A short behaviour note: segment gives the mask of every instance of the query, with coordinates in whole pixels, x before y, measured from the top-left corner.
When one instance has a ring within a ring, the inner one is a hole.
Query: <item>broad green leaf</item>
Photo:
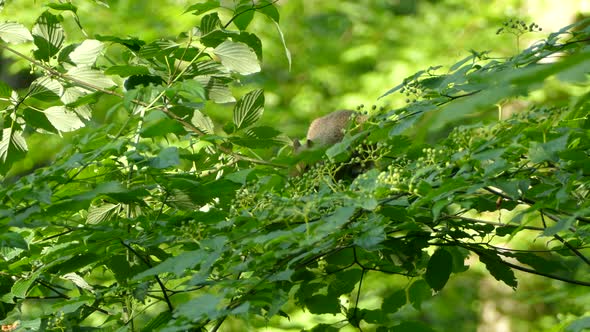
[[[22,157],[28,151],[28,147],[26,142],[23,136],[23,132],[9,127],[2,130],[2,136],[0,142],[0,162],[1,166],[0,169],[6,171],[11,167],[13,163]]]
[[[93,291],[93,287],[85,280],[77,274],[72,272],[73,273],[67,273],[60,277],[64,279],[68,280],[75,284],[78,287],[89,291]]]
[[[577,319],[572,322],[566,327],[564,331],[567,332],[582,332],[587,331],[590,327],[590,316],[587,315],[585,316]]]
[[[180,304],[176,308],[173,314],[176,317],[185,317],[195,321],[206,318],[213,320],[223,315],[219,308],[224,301],[223,296],[209,294],[205,294]]]
[[[200,27],[203,35],[206,35],[216,31],[221,27],[221,22],[219,18],[217,13],[216,12],[207,15],[202,18]]]
[[[169,311],[161,311],[157,316],[152,318],[142,329],[141,332],[150,332],[158,330],[159,327],[165,324],[171,320],[172,318],[172,313]]]
[[[259,12],[265,15],[271,19],[274,23],[278,24],[280,19],[280,15],[278,10],[276,6],[275,5],[275,1],[269,0],[262,0],[257,2],[257,12]]]
[[[405,305],[407,300],[406,297],[406,292],[403,290],[398,290],[383,299],[381,307],[382,312],[386,314],[391,314],[397,312],[401,307]]]
[[[158,169],[162,169],[170,167],[176,166],[180,163],[180,159],[179,155],[178,148],[174,147],[169,147],[164,149],[159,153],[157,157],[153,159],[150,163],[151,166]]]
[[[253,3],[242,3],[234,8],[234,16],[235,18],[232,23],[241,31],[246,30],[246,29],[252,21],[254,17],[255,11],[254,9],[256,5]]]
[[[86,103],[96,102],[96,95],[90,94],[88,98],[84,98],[88,95],[85,90],[81,89],[77,87],[71,87],[66,89],[65,89],[60,99],[66,105],[71,108],[72,106],[77,115],[86,120],[91,120],[92,110]]]
[[[92,69],[88,67],[74,67],[67,71],[66,75],[72,78],[91,85],[95,89],[104,89],[112,87],[117,84],[101,72],[97,70]]]
[[[80,128],[84,127],[84,123],[80,119],[77,114],[69,110],[64,106],[53,106],[44,110],[43,112],[49,121],[58,131],[63,132],[68,132],[76,130]]]
[[[238,129],[242,129],[250,126],[254,124],[262,115],[264,108],[264,95],[262,89],[258,89],[248,93],[238,101],[234,108],[233,117],[233,122]]]
[[[139,40],[137,37],[133,37],[123,38],[116,36],[106,36],[96,35],[95,38],[100,41],[106,41],[116,43],[122,45],[135,52],[139,51],[144,44],[145,46],[145,42],[143,40]]]
[[[46,61],[58,53],[65,39],[63,28],[61,24],[62,17],[51,14],[49,11],[45,11],[38,19],[32,30],[33,40],[38,49],[33,52],[36,59]]]
[[[83,306],[91,306],[94,301],[94,297],[88,296],[81,296],[83,297],[78,297],[56,303],[51,306],[55,312],[60,312],[66,314],[73,313],[79,310]]]
[[[190,12],[194,15],[200,15],[206,12],[216,8],[220,7],[220,2],[217,0],[208,0],[203,3],[200,3],[194,4],[188,7],[185,11],[185,13]]]
[[[245,44],[227,40],[214,48],[214,53],[220,60],[223,65],[231,71],[234,71],[243,75],[247,75],[259,72],[261,68],[256,53]]]
[[[157,265],[147,270],[140,273],[133,277],[133,280],[140,280],[146,277],[168,273],[171,273],[177,276],[182,276],[186,270],[192,268],[203,261],[208,256],[207,253],[201,250],[195,251],[186,251],[176,256],[169,258]]]
[[[495,252],[487,250],[488,251],[477,251],[477,253],[481,262],[484,263],[487,269],[495,279],[503,282],[512,288],[516,288],[517,282],[514,273],[511,268],[504,264],[502,260]]]
[[[25,240],[20,233],[9,231],[5,231],[0,234],[0,248],[17,248],[25,250],[29,249],[28,243]]]
[[[88,214],[86,222],[89,224],[97,224],[106,221],[110,220],[117,212],[120,207],[120,204],[105,203],[105,204],[98,206],[93,206],[88,210]]]
[[[394,332],[434,332],[437,330],[435,330],[431,327],[425,323],[416,321],[407,321],[392,327],[389,331]]]
[[[228,84],[231,80],[225,78],[219,77],[198,77],[196,78],[205,88],[206,96],[208,100],[214,101],[216,103],[231,103],[236,101],[230,89]]]
[[[67,2],[69,3],[51,3],[47,4],[48,7],[57,10],[68,11],[72,11],[73,13],[77,13],[77,7],[71,3]]]
[[[149,75],[149,71],[148,67],[143,66],[121,65],[117,65],[107,68],[104,72],[105,75],[117,75],[121,77],[127,77],[135,75]]]
[[[69,54],[69,58],[78,66],[93,66],[104,47],[103,43],[97,40],[86,39]]]
[[[540,163],[546,161],[551,161],[555,162],[559,160],[558,153],[562,151],[566,148],[569,136],[566,132],[558,138],[545,143],[531,142],[529,149],[529,157],[532,162],[536,163]]]
[[[191,123],[194,125],[204,133],[207,134],[213,134],[214,132],[214,126],[213,122],[209,117],[198,110],[195,110],[191,119]]]
[[[43,271],[43,268],[40,268],[28,276],[23,278],[18,279],[11,287],[11,295],[18,298],[25,298],[27,294],[29,289]]]
[[[59,81],[54,79],[47,76],[42,76],[31,83],[28,95],[35,98],[40,100],[49,101],[60,98],[63,94],[64,88]]]
[[[4,23],[0,23],[0,38],[8,43],[12,43],[17,44],[22,43],[33,40],[33,36],[26,27],[18,23],[6,22]]]
[[[412,306],[418,310],[420,310],[422,303],[432,297],[432,291],[430,287],[425,280],[418,280],[412,284],[408,290],[408,295],[410,303],[412,303]]]
[[[302,332],[337,332],[341,330],[331,324],[319,324],[315,326],[310,330],[302,330]]]
[[[340,302],[338,296],[324,295],[318,294],[320,295],[314,295],[310,297],[305,300],[305,305],[309,312],[315,314],[337,314],[341,312]]]
[[[350,294],[354,290],[355,286],[360,280],[362,272],[360,269],[349,269],[334,274],[335,279],[329,284],[328,289],[328,296],[332,296],[337,298],[341,295],[346,294]]]
[[[450,253],[444,249],[440,248],[431,257],[428,263],[426,273],[424,277],[427,282],[433,290],[440,291],[444,286],[447,282],[451,274],[453,267],[453,259]]]

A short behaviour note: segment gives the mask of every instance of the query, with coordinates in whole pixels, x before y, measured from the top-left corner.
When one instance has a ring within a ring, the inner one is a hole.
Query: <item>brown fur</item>
[[[351,117],[356,114],[355,120],[357,124],[365,122],[367,117],[350,110],[340,110],[328,114],[312,121],[308,130],[305,144],[303,146],[298,140],[294,140],[294,147],[296,152],[300,151],[305,148],[316,147],[325,147],[333,145],[341,141],[344,136],[344,131],[347,127]]]

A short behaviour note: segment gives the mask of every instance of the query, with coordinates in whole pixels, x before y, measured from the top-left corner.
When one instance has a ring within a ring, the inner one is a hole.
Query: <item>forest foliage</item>
[[[262,69],[262,40],[248,28],[259,17],[283,40],[277,1],[236,1],[235,6],[221,6],[220,1],[207,0],[186,7],[185,15],[195,15],[197,25],[173,38],[147,40],[121,35],[92,35],[81,41],[69,41],[63,22],[69,21],[83,33],[83,21],[72,2],[50,3],[31,27],[15,22],[0,22],[0,48],[28,63],[37,78],[24,90],[0,83],[1,124],[0,155],[0,317],[3,327],[37,330],[106,330],[216,331],[232,320],[259,327],[278,317],[288,325],[295,308],[331,318],[314,326],[312,331],[335,331],[345,327],[366,331],[437,331],[436,326],[403,315],[404,308],[422,309],[425,303],[445,289],[447,282],[468,270],[476,257],[494,279],[515,289],[518,285],[515,269],[588,289],[590,226],[590,125],[589,114],[590,28],[586,20],[546,34],[545,38],[510,57],[496,58],[483,51],[473,51],[449,67],[430,67],[403,79],[394,87],[384,87],[381,101],[399,93],[407,100],[403,107],[357,106],[370,119],[361,126],[351,125],[343,141],[329,148],[294,154],[280,128],[259,124],[264,111],[265,91],[255,88],[231,89]],[[411,130],[426,117],[464,119],[477,111],[500,112],[499,121],[459,125],[433,142],[414,141]],[[51,162],[24,176],[10,171],[29,152],[29,138],[38,135],[62,137],[64,145]],[[501,108],[513,105],[542,88],[549,81],[573,86],[569,103],[529,103],[508,117]],[[403,286],[378,296],[378,304],[364,300],[373,295],[365,282],[374,277],[384,284],[402,278]],[[509,18],[497,32],[518,35],[540,30],[535,23]],[[225,123],[214,122],[209,112],[211,104],[233,104],[232,117]],[[590,324],[582,313],[590,308],[580,304],[579,315],[563,323],[569,331],[581,331]],[[527,233],[532,250],[499,246],[495,240],[515,238]],[[301,160],[313,167],[300,176],[288,175]],[[291,62],[288,44],[283,42],[283,57]],[[350,168],[362,168],[361,175],[349,174]],[[104,110],[105,100],[117,101]]]

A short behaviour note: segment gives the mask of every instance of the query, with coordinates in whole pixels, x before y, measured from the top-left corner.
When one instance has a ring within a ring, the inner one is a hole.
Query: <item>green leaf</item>
[[[100,89],[104,89],[112,87],[117,84],[101,72],[97,70],[92,69],[88,67],[74,67],[67,71],[66,75],[72,78],[89,84],[95,87]]]
[[[37,60],[49,61],[51,57],[52,57],[58,53],[65,39],[63,28],[60,22],[62,21],[62,17],[51,14],[49,11],[45,11],[38,19],[32,30],[33,39],[37,49],[33,53]]]
[[[275,23],[279,23],[280,17],[279,11],[272,0],[262,0],[257,2],[257,11],[265,15],[269,18]]]
[[[23,132],[14,128],[9,127],[3,129],[1,138],[0,143],[0,161],[3,165],[2,169],[6,170],[17,160],[24,156],[25,152],[29,150],[26,142],[23,136]]]
[[[444,286],[447,282],[449,278],[453,268],[453,259],[450,253],[444,249],[440,248],[433,254],[428,263],[426,273],[424,277],[427,282],[433,290],[440,291]]]
[[[335,279],[329,284],[328,289],[328,296],[332,296],[337,298],[341,295],[346,294],[350,294],[354,290],[355,286],[360,280],[362,274],[362,270],[358,269],[349,269],[334,274]]]
[[[237,72],[242,75],[247,75],[259,72],[261,68],[255,52],[245,44],[226,40],[215,48],[213,52],[220,60],[223,65],[231,71]]]
[[[18,280],[13,284],[11,288],[11,292],[12,296],[19,298],[25,298],[31,285],[35,282],[44,269],[42,268],[38,269],[38,270],[26,277]]]
[[[233,123],[236,125],[237,129],[242,129],[250,126],[256,122],[261,116],[263,112],[264,108],[264,95],[262,89],[258,89],[248,93],[238,101],[234,108],[233,117]]]
[[[195,4],[188,7],[185,11],[185,13],[190,12],[194,15],[200,15],[204,13],[213,9],[221,7],[220,6],[220,2],[217,0],[207,0],[206,2],[202,3]]]
[[[117,204],[106,203],[99,206],[93,206],[88,210],[88,214],[86,222],[89,224],[97,224],[111,219],[115,214],[121,206]]]
[[[338,296],[324,295],[318,294],[310,297],[305,300],[305,305],[308,310],[313,314],[326,314],[330,313],[333,314],[337,314],[341,312],[340,303]]]
[[[580,332],[587,331],[590,327],[590,316],[586,316],[577,319],[572,322],[565,328],[565,332]]]
[[[43,76],[33,81],[30,85],[28,95],[37,99],[45,101],[50,101],[58,99],[63,95],[64,89],[61,83],[57,80],[51,78],[47,76]]]
[[[172,319],[172,313],[169,311],[161,311],[157,316],[152,318],[142,329],[141,332],[150,332],[158,330],[158,328],[168,322]]]
[[[310,332],[336,332],[340,331],[340,329],[334,326],[332,325],[334,324],[319,324],[315,326],[309,331]],[[302,332],[308,332],[307,330],[302,330]]]
[[[127,77],[135,75],[149,75],[149,71],[148,67],[143,66],[123,65],[116,65],[108,68],[104,71],[105,75],[117,75],[121,77]]]
[[[477,253],[481,262],[484,263],[487,269],[492,275],[496,280],[502,281],[509,286],[516,289],[517,283],[514,273],[511,268],[504,264],[502,260],[497,253],[488,250],[484,251],[477,250],[476,253]]]
[[[160,169],[176,166],[180,164],[180,159],[178,149],[177,147],[169,147],[164,149],[159,153],[157,157],[151,160],[150,165],[155,168]]]
[[[97,40],[86,39],[69,54],[69,58],[78,66],[90,66],[94,65],[98,57],[102,51],[104,47],[103,43]]]
[[[405,321],[407,322],[402,322],[401,324],[394,326],[389,330],[392,332],[435,332],[435,330],[433,329],[428,325],[422,322],[415,321]]]
[[[43,112],[47,118],[54,128],[61,132],[68,132],[76,130],[82,127],[84,127],[84,123],[80,119],[77,114],[69,110],[64,106],[53,106],[44,110]]]
[[[397,312],[401,307],[405,305],[407,300],[406,297],[406,292],[403,290],[399,290],[384,298],[381,307],[382,312],[386,314],[391,314]]]
[[[195,110],[191,119],[191,123],[205,134],[213,134],[214,132],[214,125],[212,120],[207,116],[198,110]]]
[[[528,154],[531,161],[535,163],[540,163],[546,161],[551,161],[555,162],[559,161],[558,152],[565,150],[568,141],[569,135],[568,133],[565,133],[558,138],[545,143],[531,142],[530,145]]]
[[[0,248],[17,248],[25,250],[29,249],[28,243],[27,243],[20,233],[9,231],[3,231],[0,235]]]
[[[234,14],[235,19],[233,21],[236,27],[241,31],[246,30],[249,25],[254,17],[255,11],[253,7],[256,6],[252,3],[242,3],[235,7]]]
[[[18,23],[7,22],[5,23],[0,23],[0,38],[6,42],[16,44],[27,42],[33,40],[33,36],[26,27]]]
[[[409,302],[413,304],[411,305],[418,310],[420,310],[422,303],[428,299],[432,298],[432,291],[430,287],[426,281],[422,280],[418,280],[411,285],[408,291]]]
[[[192,321],[197,321],[205,318],[208,319],[213,320],[223,315],[222,311],[219,309],[224,297],[210,294],[205,294],[178,305],[173,313],[174,317],[184,317],[188,318]]]
[[[77,13],[77,7],[71,3],[67,2],[69,3],[51,3],[47,4],[48,7],[55,10],[68,11],[72,11],[73,13]]]

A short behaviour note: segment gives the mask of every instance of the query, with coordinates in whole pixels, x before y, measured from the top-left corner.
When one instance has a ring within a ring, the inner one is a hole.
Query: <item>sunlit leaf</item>
[[[0,38],[8,43],[12,43],[17,44],[22,43],[33,40],[33,37],[31,33],[27,28],[22,25],[18,23],[7,22],[5,23],[0,23]]]
[[[242,43],[238,43],[226,40],[214,49],[215,56],[218,56],[222,64],[230,70],[243,75],[249,75],[260,71],[260,64],[255,52],[246,45]]]

